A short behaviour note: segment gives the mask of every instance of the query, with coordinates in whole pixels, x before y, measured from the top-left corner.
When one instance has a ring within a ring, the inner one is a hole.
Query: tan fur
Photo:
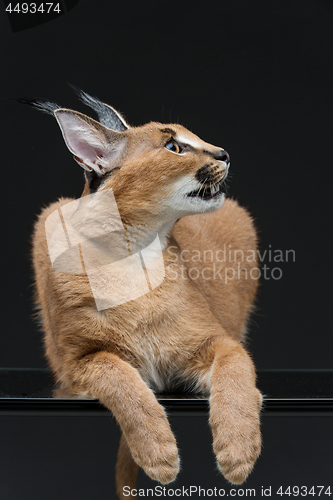
[[[109,309],[97,311],[87,275],[62,273],[54,270],[50,262],[45,234],[45,219],[55,210],[72,200],[62,199],[43,210],[36,223],[33,241],[33,261],[36,283],[36,294],[44,328],[46,356],[60,386],[68,393],[97,398],[111,411],[119,423],[123,434],[118,456],[117,475],[117,495],[122,499],[122,486],[134,485],[138,464],[152,478],[164,484],[174,480],[179,470],[178,449],[164,410],[157,401],[153,390],[171,390],[178,382],[210,396],[210,420],[215,454],[222,474],[232,483],[239,484],[245,480],[260,452],[259,416],[261,396],[255,385],[256,377],[252,361],[241,343],[256,292],[257,280],[245,276],[226,282],[220,278],[206,280],[202,277],[193,280],[187,275],[194,264],[181,259],[182,251],[216,251],[224,247],[256,252],[256,236],[250,216],[235,201],[227,199],[221,209],[216,202],[202,202],[182,212],[182,199],[177,190],[183,179],[193,180],[200,167],[207,165],[214,182],[221,181],[226,172],[226,163],[212,158],[220,149],[206,143],[181,126],[152,123],[122,132],[114,139],[112,132],[88,118],[97,134],[102,133],[110,141],[123,141],[112,173],[100,187],[100,191],[112,188],[124,226],[144,225],[155,228],[161,237],[166,275],[161,285],[142,297]],[[200,273],[205,268],[212,270],[215,262],[223,275],[226,268],[236,267],[239,262],[250,271],[258,264],[240,258],[231,262],[218,262],[214,258],[210,261],[194,263]],[[160,130],[173,129],[182,142],[192,144],[182,155],[164,148],[171,134]],[[107,223],[107,213],[98,214]],[[86,184],[84,194],[90,193]]]

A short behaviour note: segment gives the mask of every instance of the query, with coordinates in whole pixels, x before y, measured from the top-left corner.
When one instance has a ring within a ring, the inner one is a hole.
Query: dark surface
[[[261,370],[258,374],[258,387],[265,396],[263,410],[263,414],[288,413],[313,413],[327,415],[329,411],[333,415],[333,370],[286,370],[282,371],[274,370]],[[68,399],[52,397],[54,386],[52,376],[47,370],[41,369],[0,369],[0,412],[29,414],[38,412],[58,414],[82,413],[86,415],[101,414],[108,414],[107,410],[96,400],[84,398]],[[208,412],[208,402],[207,398],[191,393],[177,393],[173,394],[160,394],[156,396],[169,413],[177,415],[193,415]]]
[[[0,415],[0,433],[1,441],[0,500],[115,500],[114,472],[120,433],[114,419],[101,416],[89,417],[83,416],[79,418],[50,416],[45,417],[5,416]],[[236,488],[256,488],[256,498],[261,498],[261,487],[272,488],[272,499],[276,500],[282,497],[274,494],[280,486],[312,486],[321,485],[333,487],[332,475],[333,463],[333,433],[332,418],[304,417],[262,418],[263,449],[255,468],[246,483]],[[217,470],[213,453],[211,433],[206,416],[186,418],[170,417],[171,426],[176,436],[181,458],[181,471],[177,480],[165,488],[176,488],[196,485],[207,488],[225,488],[228,492],[232,486],[226,482]],[[140,471],[138,484],[140,488],[154,488],[157,484]],[[198,500],[198,495],[193,495],[191,499]],[[308,495],[307,499],[320,497]],[[326,499],[333,498],[326,495],[321,495]]]
[[[0,369],[0,442],[0,496],[1,500],[92,500],[115,499],[114,472],[120,432],[115,420],[94,400],[66,400],[50,398],[52,391],[52,379],[47,371],[39,370],[8,370]],[[318,498],[318,485],[324,486],[324,492],[333,492],[332,474],[333,466],[333,411],[328,411],[328,406],[332,410],[333,392],[333,371],[259,371],[259,386],[267,395],[262,421],[263,450],[252,473],[244,485],[234,486],[226,482],[217,470],[211,444],[212,439],[208,421],[206,400],[182,395],[164,395],[159,398],[167,409],[171,426],[177,440],[181,458],[181,470],[175,482],[166,486],[166,497],[172,496],[171,490],[195,486],[207,489],[225,489],[225,496],[250,496],[249,491],[254,489],[258,498],[263,498],[262,487],[272,499],[289,498],[288,494],[281,497],[277,493],[282,486],[284,492],[289,487],[314,488],[315,495],[308,494],[307,498]],[[139,470],[138,486],[148,497],[147,488],[154,488],[159,485]],[[278,412],[271,405],[275,402],[280,406]],[[331,498],[323,493],[321,498]],[[191,498],[200,498],[194,493]]]

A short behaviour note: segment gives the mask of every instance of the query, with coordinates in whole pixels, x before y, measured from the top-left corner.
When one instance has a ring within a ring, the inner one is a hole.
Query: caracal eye
[[[165,148],[175,153],[179,153],[180,152],[180,148],[176,141],[172,140],[169,140],[165,146]]]

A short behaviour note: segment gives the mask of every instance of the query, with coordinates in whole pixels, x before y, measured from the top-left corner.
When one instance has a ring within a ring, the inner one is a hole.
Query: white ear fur
[[[120,155],[125,139],[123,134],[108,129],[94,120],[78,112],[65,109],[58,109],[54,113],[62,132],[66,144],[68,148],[73,154],[76,161],[84,168],[89,171],[94,170],[98,175],[102,175],[117,166],[117,161]]]

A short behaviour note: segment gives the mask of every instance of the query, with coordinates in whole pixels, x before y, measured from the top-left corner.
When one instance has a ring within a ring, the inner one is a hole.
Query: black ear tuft
[[[91,96],[74,85],[70,84],[70,85],[77,94],[82,102],[94,110],[98,116],[99,122],[106,127],[116,131],[121,132],[127,130],[129,126],[122,117],[115,109],[108,105],[104,103],[96,97]]]
[[[61,108],[58,104],[48,101],[40,99],[34,99],[18,98],[14,100],[20,103],[25,104],[26,104],[34,108],[54,116],[54,111]]]

